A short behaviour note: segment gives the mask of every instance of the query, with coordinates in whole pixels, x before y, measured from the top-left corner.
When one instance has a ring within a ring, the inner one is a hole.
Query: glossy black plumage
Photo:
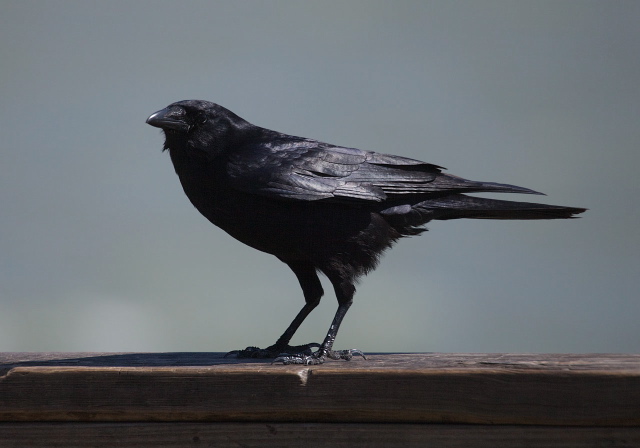
[[[303,353],[278,357],[282,362],[322,363],[325,356],[347,359],[356,351],[333,352],[332,346],[342,319],[351,304],[357,279],[374,268],[381,254],[400,237],[421,234],[427,221],[463,218],[492,219],[547,219],[570,218],[586,209],[478,198],[463,193],[492,192],[541,194],[525,188],[489,182],[476,182],[443,173],[439,166],[403,157],[337,146],[309,139],[287,135],[252,125],[223,107],[206,101],[190,100],[175,103],[149,117],[146,122],[165,131],[165,144],[185,192],[195,207],[213,223],[247,245],[274,255],[287,264],[297,276],[304,293],[306,304],[279,340],[265,351],[252,347],[236,353],[240,356],[273,356],[296,349]],[[334,286],[339,306],[330,330],[319,350],[312,354],[305,347],[289,347],[288,343],[302,321],[318,303],[323,293],[316,271],[324,272]]]

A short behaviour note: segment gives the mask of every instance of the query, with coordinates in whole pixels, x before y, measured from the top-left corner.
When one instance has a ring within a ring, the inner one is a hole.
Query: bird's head
[[[148,117],[145,123],[163,130],[166,138],[164,148],[173,151],[192,151],[212,157],[226,151],[231,144],[237,144],[242,138],[243,133],[250,132],[253,126],[227,109],[214,103],[200,100],[186,100],[173,103]]]

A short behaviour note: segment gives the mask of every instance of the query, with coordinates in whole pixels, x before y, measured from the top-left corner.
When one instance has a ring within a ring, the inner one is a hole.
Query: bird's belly
[[[222,229],[236,239],[258,250],[272,254],[284,259],[305,259],[324,258],[343,249],[345,245],[355,241],[371,224],[371,213],[362,209],[354,209],[333,204],[325,204],[310,202],[303,203],[279,201],[248,195],[235,195],[226,197],[210,198],[205,205],[194,202],[197,209],[214,224]]]

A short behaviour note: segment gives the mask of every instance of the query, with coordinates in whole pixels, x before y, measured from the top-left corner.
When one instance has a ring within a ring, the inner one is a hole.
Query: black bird
[[[569,219],[587,209],[489,199],[467,196],[463,193],[490,192],[542,194],[532,190],[507,184],[472,181],[444,173],[442,167],[408,158],[333,145],[306,138],[288,135],[256,126],[217,104],[199,100],[188,100],[174,103],[150,116],[146,122],[163,130],[165,135],[164,150],[168,150],[176,172],[187,196],[195,207],[210,221],[238,240],[256,249],[274,255],[294,272],[303,291],[305,304],[276,343],[265,349],[254,347],[231,352],[239,357],[272,357],[283,363],[320,364],[328,357],[334,359],[350,359],[354,354],[365,356],[358,350],[332,350],[339,327],[352,302],[357,279],[375,268],[382,253],[400,238],[421,234],[427,221],[464,218],[487,219]],[[323,343],[291,347],[289,342],[301,323],[318,304],[324,292],[318,277],[317,272],[325,274],[333,285],[339,306]],[[310,347],[320,347],[313,353]]]

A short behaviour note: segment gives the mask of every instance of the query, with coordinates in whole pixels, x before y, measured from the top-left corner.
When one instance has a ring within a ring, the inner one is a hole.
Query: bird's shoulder
[[[227,154],[226,171],[231,184],[243,191],[279,199],[314,200],[333,198],[345,184],[344,179],[359,168],[367,160],[367,152],[353,148],[343,148],[306,138],[290,136],[272,132],[264,138],[256,139],[239,146]],[[363,195],[370,199],[382,196],[382,192],[375,193],[369,189],[363,189],[355,185],[347,185],[352,190],[351,195],[359,196]]]

